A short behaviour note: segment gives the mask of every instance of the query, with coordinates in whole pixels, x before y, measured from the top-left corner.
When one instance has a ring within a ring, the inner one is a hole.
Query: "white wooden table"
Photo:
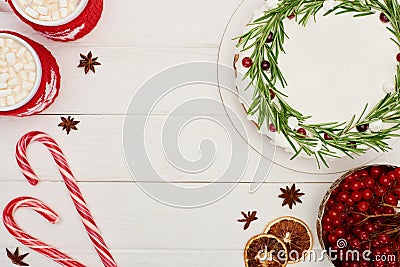
[[[201,1],[163,0],[105,0],[105,10],[99,25],[92,34],[77,42],[64,44],[47,40],[19,21],[4,3],[0,4],[0,27],[20,32],[45,45],[57,58],[62,74],[62,87],[60,95],[52,107],[41,115],[28,118],[0,118],[0,156],[2,160],[0,180],[0,207],[4,207],[12,198],[24,195],[38,197],[58,211],[63,221],[57,225],[50,225],[39,216],[29,211],[19,211],[16,218],[24,229],[66,252],[89,266],[102,266],[81,224],[59,175],[49,155],[42,146],[36,144],[29,150],[29,156],[42,181],[38,187],[32,187],[25,181],[15,163],[14,148],[19,137],[32,130],[40,130],[49,133],[59,142],[67,156],[97,222],[119,266],[225,266],[238,267],[243,266],[243,247],[250,237],[261,232],[270,220],[283,215],[299,216],[311,226],[315,237],[315,223],[318,206],[329,185],[338,175],[314,175],[299,173],[274,165],[267,181],[255,194],[248,194],[250,177],[245,177],[231,193],[217,203],[196,209],[185,209],[173,208],[156,202],[141,191],[130,176],[124,160],[122,134],[124,114],[137,89],[151,76],[168,67],[181,63],[195,61],[216,61],[221,37],[227,22],[242,0],[207,0]],[[294,183],[306,194],[302,199],[304,203],[291,210],[281,207],[281,200],[277,198],[279,188]],[[103,65],[97,69],[96,75],[84,75],[82,69],[75,68],[79,61],[79,53],[87,53],[90,49]],[[23,247],[8,234],[4,227],[0,227],[0,266],[13,266],[3,253],[6,248]],[[70,115],[81,121],[78,132],[73,132],[68,136],[57,127],[61,116]],[[259,220],[253,223],[248,231],[243,231],[243,225],[236,222],[240,217],[240,211],[257,210]],[[177,184],[204,185],[212,181],[212,177],[186,180],[183,176],[176,175],[169,181]],[[34,251],[27,259],[32,267],[57,265]],[[398,163],[400,153],[396,150],[379,158],[374,162]],[[168,161],[160,162],[166,172],[174,173]],[[218,91],[198,92],[218,99]],[[160,119],[168,115],[159,112]],[[316,241],[315,248],[320,246]]]

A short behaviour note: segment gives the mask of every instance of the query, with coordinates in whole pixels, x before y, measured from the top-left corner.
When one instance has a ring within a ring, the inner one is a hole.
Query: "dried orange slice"
[[[289,264],[298,262],[304,259],[305,257],[312,248],[313,244],[313,239],[312,234],[309,228],[302,220],[290,216],[286,216],[277,219],[271,222],[265,229],[264,233],[273,235],[277,237],[282,240],[285,244],[287,248],[288,252],[288,262]]]
[[[262,234],[254,237],[249,240],[247,244],[245,249],[244,254],[245,263],[246,267],[285,267],[288,262],[287,249],[285,245],[282,240],[273,235],[267,234]]]

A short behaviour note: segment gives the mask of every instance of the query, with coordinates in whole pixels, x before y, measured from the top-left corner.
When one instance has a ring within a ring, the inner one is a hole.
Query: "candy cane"
[[[71,267],[86,267],[83,265],[57,249],[52,247],[30,235],[25,233],[18,225],[15,221],[14,214],[18,208],[29,208],[35,211],[42,216],[52,224],[56,224],[58,221],[58,215],[54,211],[41,201],[37,199],[29,197],[20,197],[11,201],[5,208],[3,212],[3,221],[5,226],[9,233],[13,236],[20,242],[26,246],[50,258],[60,264],[64,266]]]
[[[116,267],[117,265],[110,252],[97,226],[85,201],[64,155],[59,146],[51,137],[44,133],[35,131],[27,134],[22,137],[18,143],[16,149],[16,156],[17,162],[27,180],[33,185],[38,185],[39,180],[28,161],[26,151],[29,144],[36,141],[41,143],[47,147],[52,155],[64,180],[77,211],[81,218],[89,237],[93,244],[105,267]]]

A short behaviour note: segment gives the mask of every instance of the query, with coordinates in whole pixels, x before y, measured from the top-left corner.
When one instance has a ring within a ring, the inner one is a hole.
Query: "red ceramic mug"
[[[14,32],[0,30],[0,116],[18,116],[20,117],[33,115],[41,112],[50,106],[58,95],[60,84],[60,77],[59,68],[55,59],[49,51],[45,47],[22,35]]]
[[[58,41],[73,41],[81,38],[88,34],[94,29],[101,17],[103,9],[103,0],[55,0],[56,4],[49,4],[52,2],[47,3],[48,0],[7,0],[16,15],[23,21],[29,25],[35,30],[40,32],[48,38]]]

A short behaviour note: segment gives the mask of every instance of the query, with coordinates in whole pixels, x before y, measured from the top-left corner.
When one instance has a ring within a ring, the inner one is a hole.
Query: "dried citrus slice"
[[[273,235],[267,234],[262,234],[254,237],[249,240],[246,246],[244,253],[245,263],[246,267],[285,267],[288,262],[287,249],[285,245],[282,240]]]
[[[287,248],[288,252],[288,262],[289,264],[298,262],[302,260],[308,253],[312,249],[313,243],[313,239],[312,234],[308,226],[304,222],[299,219],[290,216],[286,216],[277,219],[271,222],[265,229],[264,233],[273,235],[277,237],[282,240],[285,244]]]

